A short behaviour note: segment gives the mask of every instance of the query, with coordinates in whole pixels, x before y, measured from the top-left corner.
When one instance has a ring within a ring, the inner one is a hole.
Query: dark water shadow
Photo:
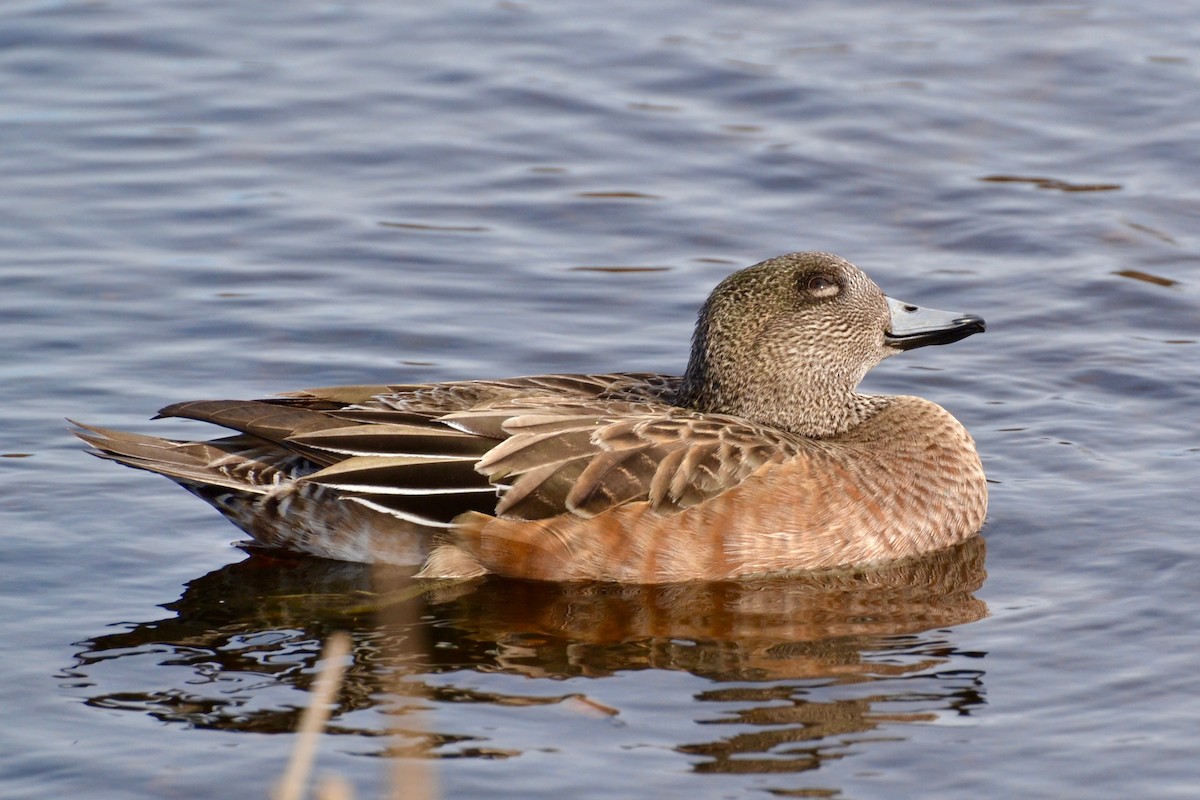
[[[179,600],[163,605],[172,615],[151,622],[113,624],[118,629],[77,644],[76,664],[62,674],[64,687],[97,708],[127,710],[194,727],[230,731],[291,732],[307,699],[322,641],[334,630],[349,631],[354,655],[331,718],[330,733],[374,737],[403,728],[405,710],[448,703],[481,703],[513,707],[564,704],[582,714],[618,717],[621,712],[560,683],[565,678],[645,670],[683,671],[710,681],[707,690],[685,697],[674,750],[694,757],[698,772],[793,772],[814,768],[848,737],[896,722],[928,721],[943,713],[968,714],[983,703],[982,671],[949,664],[972,656],[954,648],[950,628],[985,617],[986,605],[972,595],[984,581],[984,541],[977,537],[951,550],[892,566],[772,580],[646,587],[594,584],[565,585],[499,580],[452,586],[416,582],[401,572],[382,573],[362,565],[255,555],[190,582]],[[381,742],[362,752],[506,758],[522,751],[468,732],[412,729],[412,747]],[[533,679],[526,694],[504,694],[460,686],[451,672],[519,674]],[[694,742],[697,723],[716,726],[713,741]]]

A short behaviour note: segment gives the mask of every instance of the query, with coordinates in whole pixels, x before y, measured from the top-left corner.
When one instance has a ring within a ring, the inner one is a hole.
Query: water
[[[433,764],[445,797],[1194,797],[1198,789],[1197,522],[1198,277],[1200,6],[1165,2],[1042,4],[833,3],[477,4],[11,2],[0,13],[0,337],[1,666],[0,793],[5,798],[266,796],[288,755],[322,640],[334,629],[353,633],[355,659],[319,759],[372,798],[390,781],[388,753]],[[158,407],[181,399],[260,396],[306,386],[614,369],[681,370],[695,309],[712,285],[735,268],[793,249],[829,249],[853,260],[897,298],[984,315],[986,335],[890,360],[867,379],[871,390],[922,394],[950,408],[976,436],[993,487],[985,541],[924,566],[835,579],[660,590],[491,583],[397,603],[409,620],[381,621],[370,609],[377,576],[358,566],[248,556],[229,545],[238,532],[170,483],[83,456],[62,418],[168,434],[197,432],[185,422],[146,422]]]

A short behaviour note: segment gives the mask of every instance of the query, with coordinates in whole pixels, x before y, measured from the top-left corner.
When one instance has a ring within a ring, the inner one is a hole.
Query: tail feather
[[[266,494],[282,480],[313,471],[316,467],[300,457],[248,436],[237,436],[206,442],[178,441],[85,425],[71,420],[77,429],[73,433],[92,447],[92,453],[99,457],[166,476],[186,486],[209,486],[256,494]]]
[[[257,436],[243,434],[207,442],[178,441],[91,426],[73,421],[75,435],[91,446],[93,455],[169,477],[214,507],[261,545],[348,561],[378,562],[415,566],[423,562],[428,550],[429,526],[351,502],[343,502],[338,490],[300,479],[315,472],[320,466],[296,452]]]

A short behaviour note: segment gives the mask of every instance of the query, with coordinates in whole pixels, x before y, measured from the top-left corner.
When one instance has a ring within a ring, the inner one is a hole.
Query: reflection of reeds
[[[373,573],[375,593],[386,600],[376,608],[377,625],[380,629],[396,631],[400,635],[383,637],[394,649],[389,659],[394,666],[383,677],[382,689],[395,699],[418,694],[422,707],[428,707],[424,682],[403,680],[407,671],[401,665],[420,668],[426,648],[418,608],[423,607],[424,599],[421,593],[412,593],[413,584],[408,576],[384,565],[377,565]],[[405,715],[404,732],[396,725],[391,726],[392,744],[390,794],[393,799],[424,800],[434,798],[437,794],[432,772],[428,762],[429,740],[419,714],[408,704],[404,704],[393,713]],[[401,739],[406,733],[409,738],[415,734],[421,740],[416,757],[407,757]]]
[[[340,687],[346,659],[350,652],[351,642],[348,634],[338,631],[329,636],[322,655],[323,663],[313,687],[311,701],[300,719],[296,742],[287,768],[274,793],[274,800],[300,800],[311,769],[319,735],[323,730],[330,714],[331,706]],[[324,785],[333,788],[333,792],[320,791],[321,800],[351,800],[352,793],[344,782]]]
[[[336,631],[328,637],[322,655],[322,665],[312,690],[312,701],[305,710],[297,728],[297,739],[288,766],[273,795],[273,800],[301,800],[309,777],[319,735],[328,721],[332,704],[341,685],[347,658],[351,652],[351,638],[346,632]],[[372,604],[380,627],[404,633],[386,638],[392,644],[391,663],[398,665],[412,662],[412,658],[419,655],[420,648],[414,639],[420,631],[412,603],[422,598],[421,587],[401,580],[392,572],[382,567],[374,573],[377,602]],[[404,730],[394,725],[390,732],[394,740],[391,762],[390,797],[411,800],[431,800],[436,794],[429,768],[418,758],[406,758],[396,754],[412,753],[418,757],[427,754],[428,744],[424,742],[416,748],[400,745],[401,736],[423,736],[424,729],[415,718],[410,706],[399,712],[406,715]],[[354,789],[342,775],[331,775],[323,778],[316,791],[317,800],[354,800]],[[395,667],[386,675],[383,688],[391,697],[399,698],[422,690],[422,685],[403,680],[404,670]]]

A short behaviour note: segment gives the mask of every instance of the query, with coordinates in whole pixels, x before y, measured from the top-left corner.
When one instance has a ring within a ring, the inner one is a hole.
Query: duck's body
[[[181,442],[90,428],[79,434],[107,458],[166,475],[213,504],[260,544],[345,560],[421,565],[429,577],[466,577],[488,573],[549,580],[608,580],[649,583],[725,579],[890,560],[948,547],[979,531],[987,509],[986,483],[974,442],[947,411],[922,398],[861,396],[853,391],[868,369],[894,351],[953,341],[983,329],[980,318],[928,312],[889,300],[850,263],[826,254],[792,254],[737,272],[718,287],[702,310],[688,370],[683,377],[637,374],[526,377],[501,381],[315,389],[268,401],[206,401],[168,406],[161,415],[195,418],[235,429],[240,435],[211,442]]]

